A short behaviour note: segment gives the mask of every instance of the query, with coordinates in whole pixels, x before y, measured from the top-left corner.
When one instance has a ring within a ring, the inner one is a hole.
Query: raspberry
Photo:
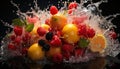
[[[74,9],[69,9],[68,12],[68,14],[72,14],[73,10]]]
[[[50,8],[50,12],[53,16],[54,15],[58,13],[58,10],[56,6],[51,6]]]
[[[31,39],[31,35],[27,32],[25,32],[24,36],[22,38],[23,41],[26,42],[30,40]]]
[[[46,37],[47,40],[52,40],[53,36],[53,33],[52,32],[48,32],[45,37]]]
[[[86,25],[79,25],[78,29],[79,28],[78,32],[79,34],[80,35],[81,35],[85,37],[86,37],[87,28]]]
[[[11,50],[16,50],[16,47],[11,43],[8,44],[8,49]]]
[[[27,53],[27,48],[22,48],[22,52],[20,52],[24,55],[28,54]]]
[[[63,57],[61,53],[58,53],[54,55],[53,58],[53,62],[57,63],[61,63],[63,61]]]
[[[22,35],[22,31],[23,31],[22,27],[16,26],[15,26],[13,30],[14,30],[14,32],[17,36],[21,36]]]
[[[61,46],[62,44],[61,40],[60,39],[56,34],[54,37],[53,35],[53,38],[50,43],[52,47],[53,46]]]
[[[11,35],[10,38],[13,42],[14,41],[16,37],[15,35]]]
[[[63,52],[72,52],[73,50],[73,46],[69,44],[64,44],[62,47]]]
[[[44,36],[45,35],[47,31],[43,28],[42,27],[38,27],[37,32],[39,35],[40,36]]]
[[[16,37],[14,41],[14,43],[16,43],[18,45],[22,42],[21,37]]]
[[[66,52],[67,53],[63,53],[63,58],[67,60],[69,60],[70,56],[70,53]]]
[[[91,28],[90,27],[87,31],[87,37],[89,38],[93,38],[95,35],[95,30]]]
[[[77,8],[78,4],[75,2],[71,2],[68,7],[68,9],[70,9]]]

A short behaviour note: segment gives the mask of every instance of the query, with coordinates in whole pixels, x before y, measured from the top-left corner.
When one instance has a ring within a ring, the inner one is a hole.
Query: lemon
[[[78,27],[77,29],[76,25],[72,24],[67,24],[67,26],[66,24],[62,30],[63,38],[66,42],[73,44],[71,43],[75,43],[79,40],[80,36],[78,34]]]
[[[102,53],[106,47],[106,40],[104,36],[105,35],[99,34],[97,34],[97,35],[93,37],[90,41],[90,50],[93,52],[97,52]]]
[[[37,60],[42,60],[44,57],[45,53],[42,49],[42,47],[37,44],[39,43],[35,43],[29,47],[28,51],[28,55],[31,59],[36,61]]]

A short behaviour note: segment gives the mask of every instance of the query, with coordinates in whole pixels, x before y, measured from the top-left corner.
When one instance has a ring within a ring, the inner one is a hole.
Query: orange
[[[106,40],[104,36],[105,35],[99,34],[97,34],[97,35],[93,37],[90,41],[90,50],[93,52],[97,52],[102,53],[106,47]]]
[[[39,43],[35,43],[29,47],[28,51],[28,55],[31,59],[36,61],[37,60],[42,60],[44,57],[45,53],[42,49],[42,47],[37,44]]]
[[[46,53],[47,57],[51,57],[56,54],[59,53],[61,53],[61,47],[50,47],[50,50]]]
[[[53,15],[50,19],[50,25],[52,29],[57,30],[62,30],[62,29],[67,23],[67,19],[64,15],[60,14],[55,14],[57,15]]]
[[[80,36],[78,34],[78,27],[77,29],[76,25],[72,24],[69,24],[65,25],[62,31],[63,37],[63,39],[67,42],[73,44],[71,43],[75,43],[79,40]]]

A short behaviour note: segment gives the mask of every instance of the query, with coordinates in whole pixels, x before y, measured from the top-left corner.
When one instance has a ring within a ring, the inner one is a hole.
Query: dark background
[[[13,19],[19,16],[16,15],[16,12],[13,12],[13,10],[16,11],[17,10],[16,7],[13,6],[10,2],[10,0],[0,0],[0,20],[3,20],[4,22],[8,22],[10,25],[12,20]],[[120,13],[120,6],[119,8],[120,4],[119,0],[108,0],[108,3],[103,3],[102,6],[101,4],[99,8],[102,10],[102,15],[105,16],[112,14]],[[29,6],[27,5],[31,3],[33,7],[33,0],[12,0],[16,3],[21,5],[20,6],[21,11],[25,12],[30,9],[31,6]],[[57,0],[38,0],[38,7],[39,5],[41,9],[45,9],[46,8],[48,4],[55,5],[57,6],[57,3],[55,3],[59,1]],[[119,35],[120,31],[120,16],[118,16],[113,20],[113,24],[117,26],[117,28],[115,30]],[[5,27],[0,21],[0,42],[1,40],[5,35],[6,33],[4,32],[8,30],[8,27]],[[96,2],[99,0],[94,0],[92,1]],[[80,2],[81,1],[77,0],[75,1]],[[75,0],[68,0],[70,1],[74,1]],[[117,56],[120,60],[120,57],[118,57],[120,55]],[[118,37],[119,39],[120,42],[120,37]],[[109,68],[112,69],[116,69],[114,68]],[[64,1],[66,0],[62,0]],[[119,65],[118,63],[117,65]]]

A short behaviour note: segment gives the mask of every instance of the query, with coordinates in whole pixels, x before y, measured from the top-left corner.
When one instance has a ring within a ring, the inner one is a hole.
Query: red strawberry
[[[46,29],[42,28],[43,27],[38,27],[37,32],[39,35],[39,36],[43,36],[47,33]]]
[[[14,32],[17,36],[21,36],[22,35],[22,31],[23,31],[22,27],[16,26],[15,26],[13,30],[14,30]]]
[[[16,37],[14,41],[14,43],[16,43],[18,45],[22,42],[21,37]]]
[[[109,34],[112,39],[116,39],[117,38],[117,34],[113,31],[111,31],[110,34]]]
[[[79,48],[75,49],[74,53],[75,51],[75,56],[78,57],[83,55],[84,50],[82,48]]]
[[[73,46],[69,44],[64,44],[62,47],[63,52],[70,52],[68,53],[73,52]]]
[[[14,41],[16,36],[15,35],[11,35],[10,38],[13,42]]]
[[[82,24],[78,26],[79,30],[78,31],[79,35],[86,37],[87,27],[87,26],[83,24],[82,26]]]
[[[78,4],[75,2],[71,2],[68,7],[68,9],[70,9],[77,8]]]
[[[45,22],[45,24],[50,25],[50,19],[46,19]]]
[[[50,43],[52,47],[53,46],[61,46],[62,44],[61,39],[56,35],[54,35],[53,38]]]
[[[31,39],[31,35],[27,32],[25,32],[24,36],[22,38],[23,41],[25,42]]]
[[[67,60],[69,60],[70,56],[71,56],[70,53],[66,52],[67,53],[63,53],[63,58]]]
[[[73,9],[69,9],[68,12],[68,14],[71,14],[73,11]]]
[[[53,16],[54,15],[58,13],[58,10],[56,6],[51,6],[50,8],[50,12]]]
[[[88,38],[93,38],[95,35],[95,30],[91,28],[90,27],[87,31],[87,34]]]
[[[33,23],[33,24],[37,22],[38,20],[39,22],[39,18],[37,16],[29,17],[28,15],[27,20],[29,23]]]
[[[61,63],[63,61],[63,57],[61,53],[58,53],[54,55],[53,58],[53,62],[57,63]]]
[[[11,43],[8,44],[8,49],[11,50],[16,50],[16,47]]]

